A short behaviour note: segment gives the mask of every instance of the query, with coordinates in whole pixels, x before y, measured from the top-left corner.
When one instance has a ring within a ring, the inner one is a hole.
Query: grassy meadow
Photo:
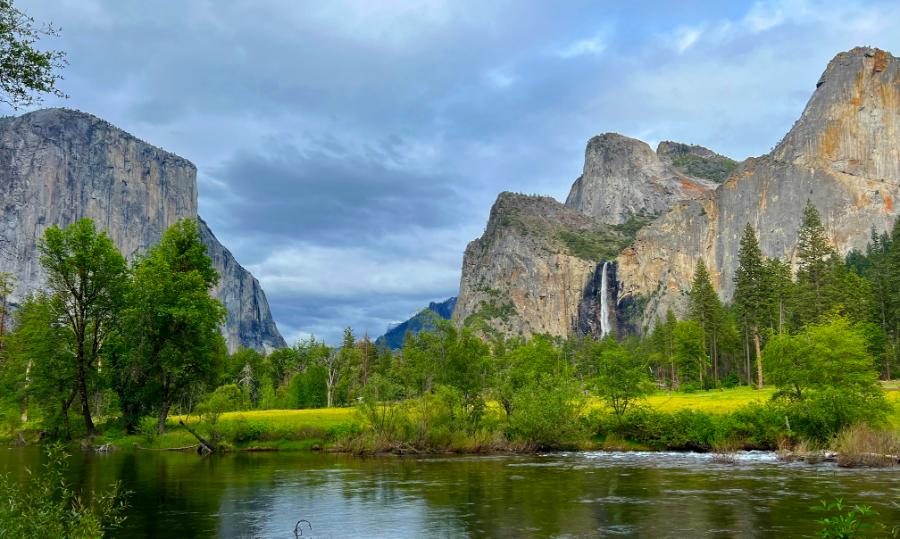
[[[230,449],[241,450],[308,450],[324,448],[343,436],[361,431],[363,421],[355,409],[351,407],[313,409],[240,411],[224,413],[219,416],[214,427],[219,443]],[[690,393],[660,391],[652,394],[642,401],[641,405],[658,412],[671,413],[683,410],[692,410],[715,414],[725,414],[736,410],[752,402],[769,400],[775,392],[771,387],[761,390],[745,387],[730,389],[701,391]],[[177,423],[182,420],[205,435],[210,432],[210,424],[198,415],[170,417],[167,432],[161,435],[128,435],[109,427],[97,442],[110,443],[121,448],[141,447],[147,449],[177,448],[196,445],[196,439]],[[892,428],[900,432],[900,381],[883,384],[889,401],[895,404],[889,419]],[[587,411],[603,407],[599,400],[591,399]],[[502,414],[501,409],[492,402],[489,408],[491,414]]]

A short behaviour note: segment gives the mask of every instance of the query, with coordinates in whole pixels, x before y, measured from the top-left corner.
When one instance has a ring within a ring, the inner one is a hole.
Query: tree
[[[757,366],[757,384],[760,389],[764,386],[760,347],[760,327],[763,322],[766,312],[768,295],[765,264],[755,232],[751,225],[747,222],[740,244],[738,266],[734,278],[735,289],[734,302],[738,311],[744,332],[748,339],[753,341]],[[750,346],[745,346],[746,369],[748,384],[750,383]]]
[[[792,316],[788,310],[790,305],[794,287],[790,265],[785,261],[778,258],[770,258],[765,261],[764,272],[768,326],[776,333],[787,331],[786,325]]]
[[[799,412],[799,417],[814,426],[806,430],[816,437],[824,438],[857,421],[880,419],[886,408],[885,396],[878,383],[872,357],[869,353],[864,329],[841,316],[836,316],[821,323],[808,325],[798,335],[782,334],[775,335],[766,346],[763,356],[770,381],[780,390],[777,395],[790,401]]]
[[[598,396],[611,408],[619,419],[638,401],[650,392],[652,388],[645,363],[630,350],[614,341],[610,345],[599,351],[598,361],[599,371],[594,381],[594,386]]]
[[[714,373],[714,381],[718,383],[718,338],[724,319],[724,313],[722,304],[711,282],[710,276],[703,259],[699,259],[697,264],[690,294],[690,308],[691,318],[697,322],[703,330],[703,346],[712,360]],[[700,374],[702,386],[705,376],[705,363]]]
[[[674,352],[673,357],[679,373],[679,385],[684,383],[692,373],[696,374],[701,388],[704,382],[703,375],[706,369],[708,358],[704,344],[704,331],[698,322],[691,320],[677,322],[673,331]]]
[[[130,356],[128,371],[132,377],[142,377],[157,388],[155,405],[158,409],[158,431],[163,433],[170,408],[180,393],[196,383],[207,383],[221,377],[221,365],[224,354],[224,341],[218,329],[226,314],[220,302],[210,296],[210,290],[220,279],[201,241],[196,221],[184,219],[173,224],[164,234],[159,244],[149,250],[145,257],[135,264],[132,281],[120,325]]]
[[[50,94],[59,97],[66,97],[64,93],[56,87],[56,83],[63,78],[57,71],[66,65],[65,53],[57,50],[42,51],[35,46],[42,37],[55,37],[59,35],[58,30],[51,25],[38,25],[34,19],[16,8],[11,0],[0,0],[0,100],[16,109],[39,102],[42,94]]]
[[[90,219],[82,219],[63,229],[53,226],[47,229],[39,244],[40,262],[46,272],[50,291],[57,298],[54,303],[60,307],[57,322],[68,327],[73,336],[74,357],[77,369],[77,387],[81,403],[82,414],[88,437],[96,433],[89,405],[89,378],[95,374],[102,349],[113,328],[126,284],[126,268],[124,259],[106,233],[98,232]],[[133,325],[135,330],[144,328]]]
[[[22,422],[28,421],[30,404],[39,409],[43,428],[55,438],[61,437],[67,439],[71,437],[68,413],[78,392],[76,364],[73,357],[72,334],[66,327],[58,323],[58,313],[61,309],[57,299],[40,292],[28,296],[15,313],[15,330],[8,335],[8,347],[3,372],[3,387],[8,388],[5,397],[22,405]]]
[[[827,238],[818,210],[808,201],[803,213],[802,223],[798,232],[797,259],[797,273],[795,297],[796,301],[795,310],[800,324],[815,323],[831,309],[836,286],[833,264],[837,262],[834,249]]]

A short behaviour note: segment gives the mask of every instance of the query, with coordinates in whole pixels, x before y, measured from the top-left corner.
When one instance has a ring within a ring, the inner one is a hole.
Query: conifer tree
[[[757,368],[757,384],[759,388],[763,387],[763,376],[760,349],[760,329],[766,317],[766,309],[769,298],[766,267],[756,235],[751,225],[747,222],[740,244],[738,267],[734,277],[735,288],[734,301],[737,308],[745,337],[745,366],[749,385],[750,381],[751,363],[749,341],[753,341]]]
[[[696,267],[690,295],[690,304],[691,318],[697,322],[703,330],[704,337],[703,342],[704,347],[712,361],[715,381],[718,382],[718,337],[724,317],[724,312],[722,304],[711,282],[711,278],[704,261],[700,258]],[[704,378],[705,373],[702,369],[700,375]]]
[[[803,219],[798,233],[797,262],[798,269],[797,273],[795,297],[795,311],[800,325],[817,322],[834,305],[834,297],[838,285],[835,281],[834,265],[837,261],[836,254],[826,235],[818,210],[808,201],[803,213]]]

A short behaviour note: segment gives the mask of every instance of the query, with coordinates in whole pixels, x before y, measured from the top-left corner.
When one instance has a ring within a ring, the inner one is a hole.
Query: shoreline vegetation
[[[753,421],[777,393],[773,390],[743,387],[702,391],[691,393],[660,391],[650,394],[632,412],[634,419],[630,422],[617,422],[614,411],[595,398],[588,399],[575,426],[578,435],[553,448],[538,447],[521,440],[510,440],[505,432],[487,430],[474,433],[451,433],[439,443],[380,436],[361,406],[306,409],[237,410],[220,414],[210,426],[210,417],[202,414],[171,416],[164,434],[152,430],[130,435],[111,424],[93,439],[83,439],[71,442],[85,450],[106,451],[198,451],[202,444],[181,425],[181,421],[215,439],[217,451],[224,453],[247,451],[317,451],[365,456],[384,455],[511,454],[532,454],[556,450],[663,451],[693,451],[711,453],[718,463],[733,463],[737,452],[743,450],[763,450],[776,452],[780,461],[816,463],[829,460],[843,467],[870,466],[882,467],[900,464],[900,390],[900,381],[881,383],[886,399],[895,406],[881,430],[855,423],[824,443],[794,438],[773,429],[767,438],[764,429],[749,437],[747,425],[733,426],[743,421]],[[0,432],[0,442],[15,445],[38,442],[38,431]],[[494,415],[498,421],[502,411],[497,403],[489,403],[487,415]],[[398,418],[405,403],[394,403],[386,412]],[[650,422],[657,423],[657,432],[650,434]],[[733,437],[739,430],[746,435],[742,438]]]

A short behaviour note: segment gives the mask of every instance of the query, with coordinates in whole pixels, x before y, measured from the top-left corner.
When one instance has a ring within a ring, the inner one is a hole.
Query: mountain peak
[[[884,50],[868,47],[859,47],[837,54],[831,61],[818,81],[816,89],[798,121],[772,153],[777,161],[820,167],[838,173],[890,181],[900,181],[900,60]]]

